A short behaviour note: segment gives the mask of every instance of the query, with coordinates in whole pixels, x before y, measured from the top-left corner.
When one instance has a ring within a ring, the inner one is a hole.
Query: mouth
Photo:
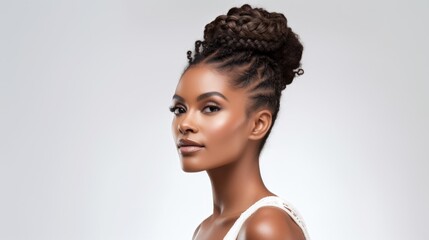
[[[204,145],[188,139],[180,139],[177,145],[179,152],[184,155],[193,153],[198,151],[204,148]]]

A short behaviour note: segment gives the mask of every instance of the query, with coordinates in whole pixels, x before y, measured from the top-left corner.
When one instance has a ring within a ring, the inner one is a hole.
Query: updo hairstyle
[[[190,50],[187,54],[189,64],[185,71],[191,67],[201,63],[209,65],[215,69],[230,76],[232,86],[239,88],[248,88],[250,98],[249,105],[246,110],[247,114],[266,106],[272,113],[272,124],[261,144],[260,149],[262,149],[276,119],[280,105],[281,91],[292,82],[295,76],[303,74],[300,63],[303,47],[298,37],[287,24],[287,18],[282,13],[268,12],[261,8],[254,8],[246,4],[239,8],[235,7],[230,9],[226,15],[221,15],[205,26],[204,35],[204,41],[195,41],[195,48],[193,56]]]

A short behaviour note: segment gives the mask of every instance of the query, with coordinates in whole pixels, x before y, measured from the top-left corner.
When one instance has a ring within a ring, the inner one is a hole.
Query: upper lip
[[[203,147],[205,146],[201,144],[196,142],[189,139],[180,139],[177,144],[177,145],[179,148],[185,146],[192,146]]]

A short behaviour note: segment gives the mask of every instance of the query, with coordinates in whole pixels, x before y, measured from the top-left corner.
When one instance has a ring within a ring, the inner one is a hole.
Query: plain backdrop
[[[210,184],[205,173],[182,173],[171,133],[172,114],[168,110],[176,84],[187,62],[186,53],[202,35],[205,24],[234,6],[243,5],[243,1],[210,1],[64,0],[0,1],[0,240],[49,240],[190,239],[197,224],[211,213],[212,204]],[[305,218],[312,239],[328,240],[395,239],[429,240],[427,221],[429,214],[429,147],[428,44],[429,1],[347,0],[306,1],[247,1],[254,5],[285,14],[291,27],[299,34],[305,47],[303,58],[304,75],[296,79],[284,92],[280,114],[261,159],[262,174],[266,184],[271,190],[294,204]]]

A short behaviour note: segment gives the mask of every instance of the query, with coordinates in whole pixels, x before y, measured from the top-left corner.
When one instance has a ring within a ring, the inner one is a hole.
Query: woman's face
[[[171,110],[175,115],[172,124],[172,129],[174,138],[178,151],[180,157],[183,171],[193,172],[217,168],[233,162],[240,159],[247,146],[249,134],[251,131],[250,119],[246,116],[246,110],[247,94],[245,89],[231,88],[228,77],[216,71],[208,65],[202,64],[190,67],[182,76],[177,86],[173,99]]]

